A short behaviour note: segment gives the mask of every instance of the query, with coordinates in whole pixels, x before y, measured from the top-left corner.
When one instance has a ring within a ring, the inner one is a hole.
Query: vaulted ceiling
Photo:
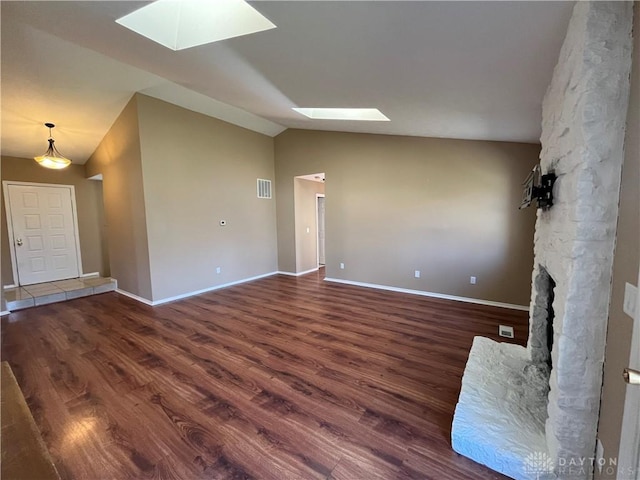
[[[2,155],[31,157],[46,148],[46,120],[58,124],[53,134],[63,154],[84,164],[133,93],[140,92],[273,136],[288,128],[295,128],[504,141],[537,142],[540,134],[541,102],[554,68],[574,2],[272,1],[250,3],[276,25],[276,29],[179,51],[171,51],[115,23],[116,19],[148,3],[136,1],[2,1],[1,6],[1,75]],[[292,111],[291,107],[377,107],[390,118],[391,122],[314,121]]]

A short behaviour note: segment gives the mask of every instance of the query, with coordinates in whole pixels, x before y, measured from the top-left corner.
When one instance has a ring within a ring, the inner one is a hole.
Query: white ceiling
[[[79,164],[86,161],[133,93],[137,91],[273,136],[290,127],[295,128],[506,141],[538,142],[540,133],[541,101],[552,74],[574,2],[258,1],[251,4],[276,25],[277,29],[174,52],[115,23],[116,19],[146,4],[139,1],[39,1],[1,2],[1,73],[2,155],[31,157],[46,149],[46,120],[58,124],[53,135],[61,152]],[[391,122],[312,121],[293,111],[291,107],[378,107]]]

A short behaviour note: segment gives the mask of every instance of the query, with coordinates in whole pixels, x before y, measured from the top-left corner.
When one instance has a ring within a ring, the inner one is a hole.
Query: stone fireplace
[[[631,59],[632,2],[577,2],[552,80],[543,103],[541,169],[543,173],[553,172],[558,176],[553,189],[556,203],[549,210],[538,210],[534,242],[535,254],[530,311],[530,328],[527,349],[476,336],[466,367],[452,429],[453,449],[514,479],[591,478],[598,420],[616,226]]]

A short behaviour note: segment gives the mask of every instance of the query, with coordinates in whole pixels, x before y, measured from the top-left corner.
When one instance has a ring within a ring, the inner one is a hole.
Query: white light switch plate
[[[596,464],[598,467],[599,472],[602,473],[602,469],[606,462],[604,455],[604,448],[602,443],[600,439],[598,438],[597,437],[596,452]]]
[[[625,313],[633,318],[635,312],[636,304],[638,293],[637,287],[629,283],[625,283],[625,293],[624,298],[623,309]]]

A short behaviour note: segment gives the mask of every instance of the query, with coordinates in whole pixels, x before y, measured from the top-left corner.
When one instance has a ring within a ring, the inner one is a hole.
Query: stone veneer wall
[[[543,118],[541,163],[543,174],[553,170],[558,177],[554,188],[555,204],[549,211],[539,211],[536,227],[531,317],[528,349],[532,359],[544,358],[546,346],[546,310],[540,275],[546,270],[556,282],[554,306],[554,338],[546,430],[547,445],[559,478],[589,478],[590,468],[569,471],[562,469],[572,460],[594,456],[601,386],[619,193],[631,58],[632,2],[577,2],[551,83],[543,103]]]

